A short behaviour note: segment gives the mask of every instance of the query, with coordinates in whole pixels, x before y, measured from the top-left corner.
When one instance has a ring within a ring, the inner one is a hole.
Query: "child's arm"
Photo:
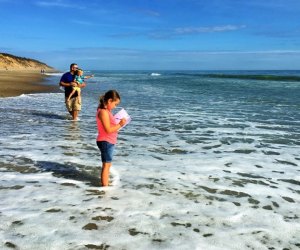
[[[112,133],[118,131],[121,127],[125,125],[126,121],[126,119],[124,118],[117,124],[113,126],[111,126],[108,112],[107,110],[101,109],[98,116],[103,125],[104,128],[107,133]]]
[[[93,73],[92,75],[84,76],[84,79],[88,79],[94,77]]]

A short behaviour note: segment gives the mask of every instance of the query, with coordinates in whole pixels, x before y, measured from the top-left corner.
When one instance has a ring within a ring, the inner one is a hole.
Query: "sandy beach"
[[[58,88],[58,85],[48,86],[50,85],[44,85],[43,83],[47,77],[47,75],[40,74],[40,72],[34,71],[25,71],[7,70],[9,71],[4,70],[0,70],[0,97],[7,97],[18,96],[22,94],[36,93],[54,91]]]

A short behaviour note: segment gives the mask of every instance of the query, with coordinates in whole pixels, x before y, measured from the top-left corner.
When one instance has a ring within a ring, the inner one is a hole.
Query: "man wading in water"
[[[77,91],[68,101],[68,98],[71,93],[73,89],[73,87],[78,87],[83,88],[87,85],[84,81],[82,84],[78,84],[78,83],[74,81],[75,76],[75,72],[78,68],[78,65],[74,63],[73,62],[70,66],[70,71],[63,74],[63,76],[61,77],[59,85],[65,88],[65,101],[67,110],[68,110],[72,117],[74,121],[78,120],[78,116],[80,111],[81,111],[81,103],[79,99]]]

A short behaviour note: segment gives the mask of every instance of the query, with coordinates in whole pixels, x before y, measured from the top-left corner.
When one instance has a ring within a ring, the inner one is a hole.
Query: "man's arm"
[[[73,81],[73,82],[68,83],[61,81],[60,81],[59,85],[63,87],[75,87],[76,85],[76,88],[78,84],[77,83]]]

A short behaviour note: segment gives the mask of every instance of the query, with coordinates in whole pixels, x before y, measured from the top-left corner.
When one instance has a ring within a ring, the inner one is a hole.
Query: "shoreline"
[[[40,71],[18,70],[0,70],[0,98],[11,97],[18,96],[24,94],[41,93],[54,92],[59,89],[58,85],[50,85],[44,84],[49,76],[40,73]]]

